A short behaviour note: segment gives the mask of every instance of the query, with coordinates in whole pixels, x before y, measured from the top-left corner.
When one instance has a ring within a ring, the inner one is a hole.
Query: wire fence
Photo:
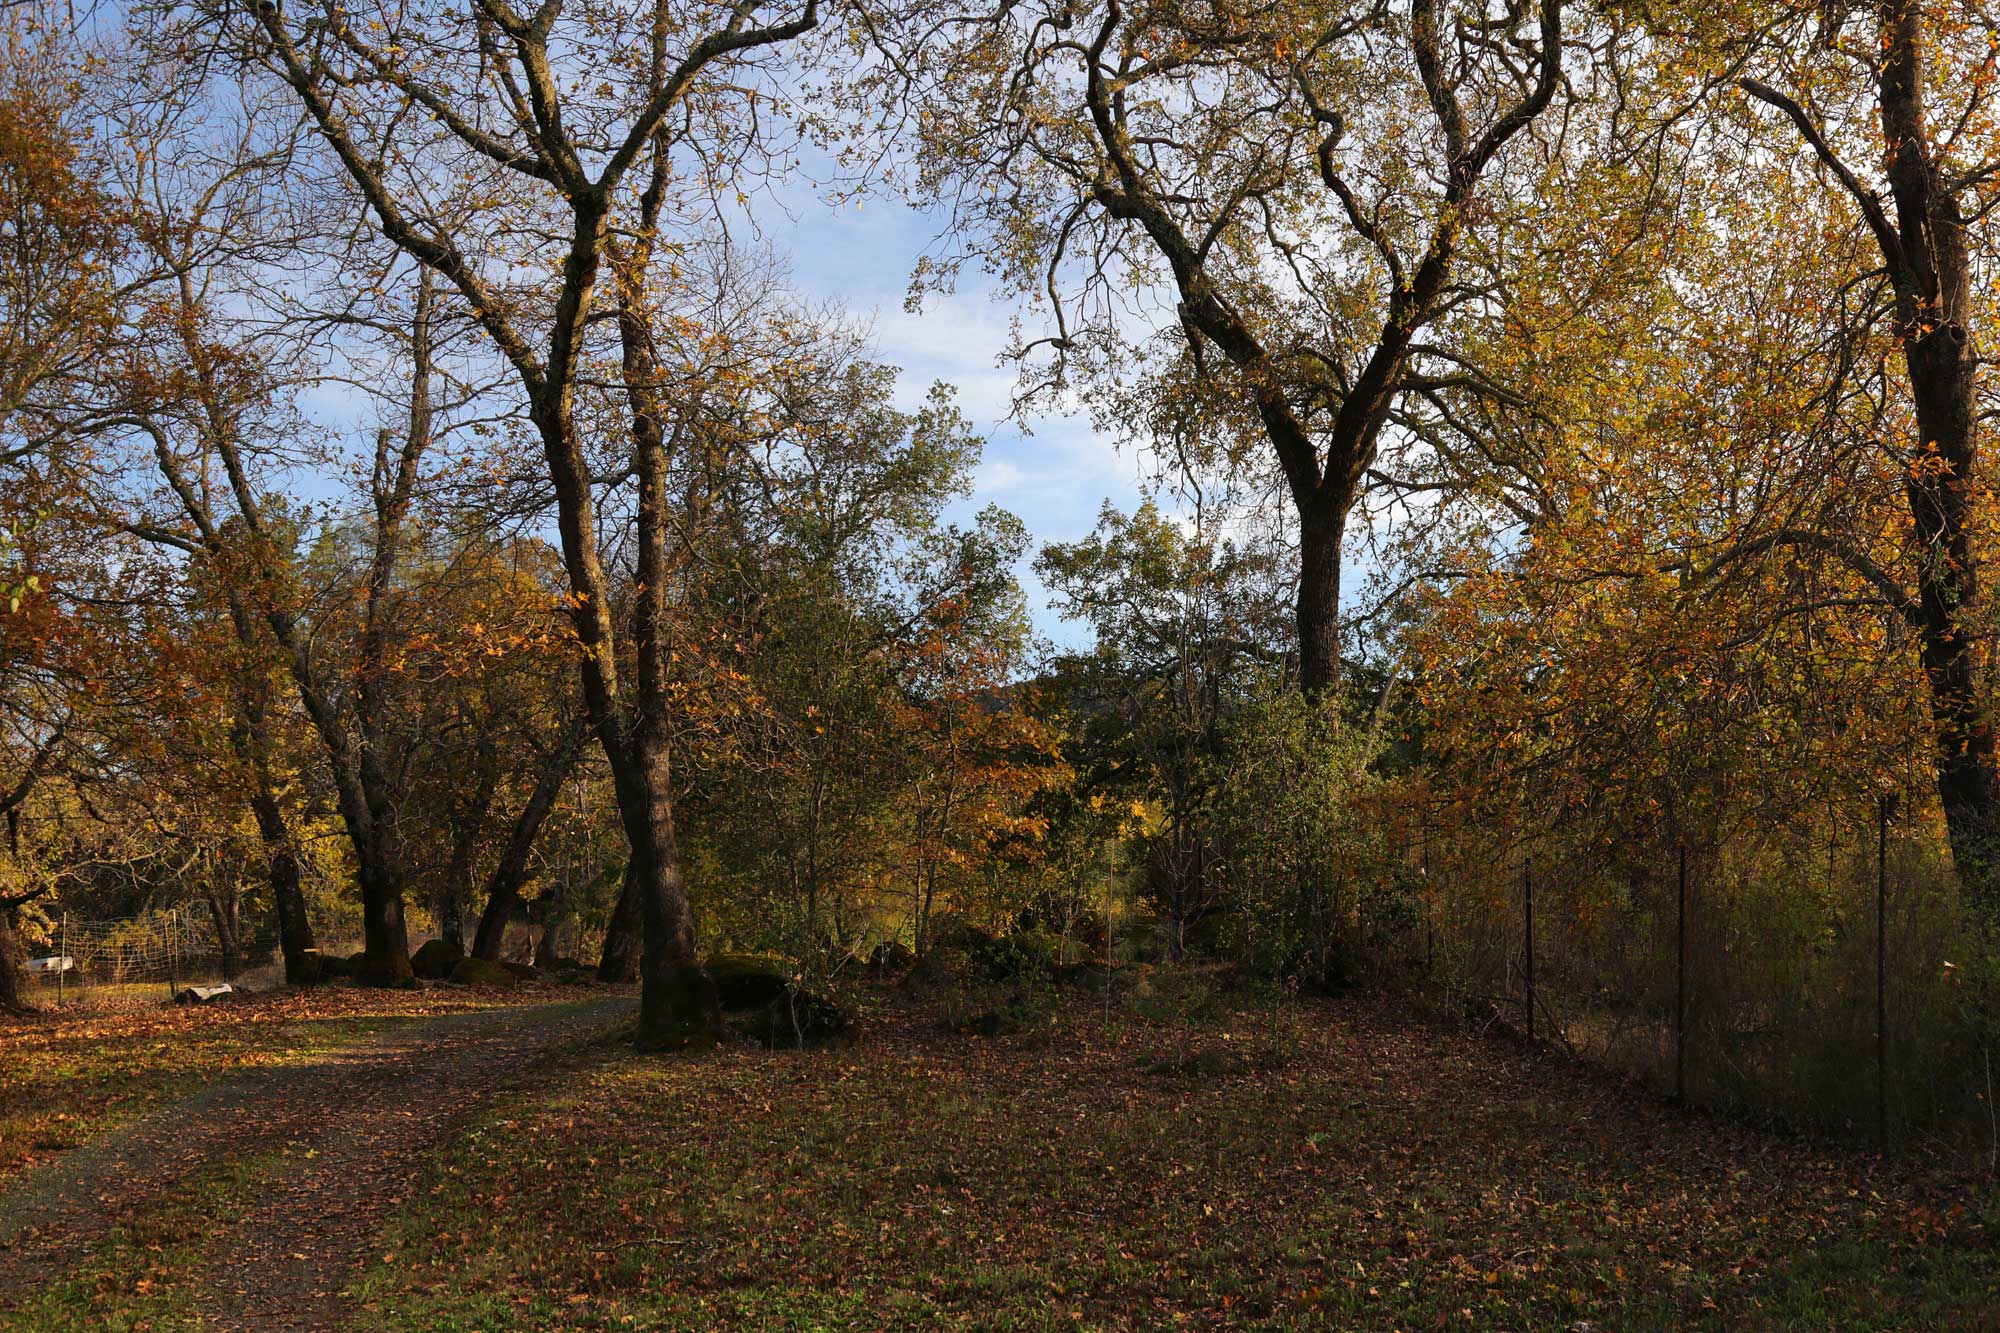
[[[226,939],[212,912],[197,906],[184,906],[165,911],[123,918],[88,920],[66,912],[50,923],[45,953],[28,958],[25,970],[41,1005],[102,1006],[169,999],[188,988],[239,984],[245,976],[271,968],[278,959],[277,935],[271,926]]]
[[[1828,1129],[1889,1148],[1932,1137],[1973,1143],[2000,1160],[2000,1119],[1996,1119],[1994,1058],[1963,974],[1974,943],[1949,909],[1956,893],[1921,839],[1897,839],[1884,812],[1879,825],[1813,865],[1695,851],[1667,842],[1609,874],[1600,867],[1494,856],[1462,858],[1430,893],[1417,949],[1442,1000],[1482,1024],[1498,1024],[1592,1062],[1626,1068],[1671,1097],[1758,1118]]]

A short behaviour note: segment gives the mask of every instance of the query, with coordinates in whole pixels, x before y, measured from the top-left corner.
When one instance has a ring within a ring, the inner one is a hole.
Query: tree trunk
[[[621,879],[620,891],[608,921],[597,974],[600,982],[626,984],[637,980],[639,974],[641,917],[639,901],[634,886],[629,860]]]
[[[632,851],[626,874],[641,922],[639,1044],[646,1046],[672,1045],[720,1028],[720,1008],[716,988],[699,963],[689,902],[681,872],[674,821],[670,748],[671,675],[669,665],[669,545],[671,534],[667,445],[656,387],[662,382],[645,295],[645,273],[652,237],[646,235],[633,256],[616,269],[622,366],[632,425],[633,459],[638,480],[636,590],[633,624],[637,685],[633,706],[601,725],[621,814]],[[657,160],[641,211],[650,229],[666,167],[664,157]]]
[[[605,591],[607,583],[597,546],[587,464],[575,439],[567,397],[540,405],[536,413],[556,490],[566,568],[577,600],[573,615],[582,652],[581,671],[589,714],[610,767],[622,824],[631,847],[619,912],[624,913],[628,895],[645,937],[638,952],[642,991],[639,1039],[643,1045],[672,1044],[685,1028],[719,1025],[719,1008],[713,987],[697,963],[672,823],[672,800],[665,734],[665,646],[661,620],[666,595],[660,558],[667,538],[658,421],[642,415],[634,430],[642,438],[635,448],[640,476],[639,604],[635,637],[641,681],[636,708],[621,693],[616,672],[615,638]],[[615,917],[600,975],[611,979],[611,947],[620,923]]]
[[[448,886],[439,910],[439,938],[457,954],[466,953],[464,928],[467,885],[463,878],[455,878]]]
[[[410,332],[410,411],[398,448],[391,450],[392,431],[379,432],[371,490],[375,508],[374,547],[365,589],[363,620],[353,684],[356,774],[367,809],[367,847],[357,846],[363,860],[365,974],[382,985],[402,985],[414,982],[408,955],[402,851],[396,820],[397,789],[385,755],[390,604],[421,461],[433,442],[431,387],[434,275],[420,268]]]
[[[1927,477],[1906,483],[1916,530],[1919,572],[1917,608],[1921,659],[1929,691],[1935,738],[1935,781],[1958,874],[1969,904],[1989,919],[2000,905],[2000,857],[1996,857],[1996,834],[2000,834],[2000,771],[1996,769],[1995,737],[1986,712],[1986,675],[1968,615],[1980,592],[1970,553],[1970,498],[1954,477]]]
[[[587,723],[580,712],[570,725],[556,751],[546,760],[528,801],[516,819],[507,842],[487,884],[485,905],[472,947],[472,956],[487,961],[499,961],[507,925],[518,915],[521,903],[520,892],[528,877],[529,860],[536,839],[574,765]]]
[[[21,954],[14,931],[4,908],[0,908],[0,1013],[20,1015],[32,1012],[24,997],[21,981]]]
[[[237,639],[248,650],[257,640],[250,626],[261,619],[282,651],[299,696],[328,753],[341,815],[355,852],[364,914],[365,977],[381,985],[411,984],[399,848],[394,822],[394,792],[380,750],[387,620],[383,602],[393,581],[402,533],[423,452],[430,446],[429,335],[432,278],[424,273],[412,335],[413,369],[411,424],[390,468],[389,431],[378,434],[375,482],[376,544],[366,589],[365,615],[353,684],[354,728],[313,662],[312,638],[300,614],[273,595],[286,581],[280,551],[246,461],[240,419],[221,381],[214,348],[200,336],[204,304],[188,267],[179,270],[181,342],[199,387],[203,444],[219,460],[249,540],[247,553],[262,587],[246,588],[233,581],[226,587]],[[156,461],[210,554],[226,567],[237,553],[206,499],[159,436],[154,437]],[[259,726],[263,700],[248,689],[243,701],[248,729]]]
[[[541,933],[537,942],[533,961],[536,968],[552,968],[562,957],[559,938],[572,913],[572,886],[567,879],[559,878],[540,900],[541,914]]]
[[[224,979],[232,982],[242,972],[244,963],[240,925],[240,905],[233,888],[227,895],[211,892],[205,895],[217,936]]]
[[[1895,226],[1879,228],[1896,293],[1898,321],[1918,429],[1917,460],[1933,457],[1942,467],[1911,466],[1905,488],[1913,523],[1918,589],[1915,612],[1936,734],[1936,782],[1960,878],[1969,903],[1989,922],[2000,904],[1994,836],[2000,831],[2000,776],[1995,773],[1995,737],[1986,713],[1986,670],[1977,636],[1981,597],[1974,529],[1979,476],[1976,362],[1971,329],[1972,267],[1959,203],[1939,168],[1924,118],[1923,7],[1914,0],[1889,0],[1881,6],[1882,44],[1879,91],[1886,171],[1895,204]]]
[[[1300,577],[1295,610],[1300,649],[1300,686],[1305,693],[1316,698],[1331,698],[1340,688],[1342,675],[1339,642],[1339,591],[1345,510],[1328,506],[1307,506],[1300,509]]]
[[[1987,716],[1987,668],[1978,632],[1984,612],[1977,560],[1977,494],[1981,486],[1972,292],[1973,268],[1957,188],[1942,169],[1925,120],[1924,9],[1919,0],[1883,0],[1874,8],[1878,24],[1877,100],[1892,210],[1838,158],[1804,105],[1753,78],[1739,81],[1748,94],[1786,114],[1859,208],[1881,254],[1894,294],[1895,331],[1903,352],[1918,432],[1908,449],[1905,495],[1912,521],[1911,541],[1917,591],[1897,597],[1917,633],[1935,733],[1934,779],[1966,902],[1990,929],[2000,915],[2000,781],[1993,730]]]
[[[303,892],[301,869],[270,768],[266,710],[259,687],[247,683],[242,690],[237,724],[232,733],[232,747],[247,770],[251,783],[250,806],[267,859],[267,875],[288,986],[315,985],[320,979],[320,959]],[[238,594],[231,590],[231,610],[240,643],[248,649],[255,643],[254,622]]]
[[[399,880],[380,847],[371,847],[361,868],[360,885],[363,902],[364,956],[361,973],[366,980],[379,986],[401,986],[415,984],[410,962],[403,896]]]
[[[452,851],[438,908],[440,937],[458,953],[465,953],[464,924],[467,905],[472,889],[473,861],[477,839],[485,824],[497,778],[491,759],[491,746],[483,741],[479,747],[480,775],[471,800],[452,803]]]
[[[321,980],[318,946],[310,922],[302,885],[301,868],[278,801],[266,785],[262,783],[251,799],[252,810],[267,854],[267,868],[287,985],[312,985]]]
[[[627,870],[627,885],[636,902],[643,929],[640,956],[640,1036],[644,1043],[674,1042],[689,1030],[720,1027],[720,1008],[715,986],[700,965],[695,946],[691,914],[679,863],[664,745],[640,745],[623,773],[614,775],[632,854]]]
[[[504,944],[506,928],[516,916],[521,903],[519,892],[519,875],[511,875],[504,877],[498,869],[489,881],[487,898],[470,952],[471,956],[486,961],[499,961]]]

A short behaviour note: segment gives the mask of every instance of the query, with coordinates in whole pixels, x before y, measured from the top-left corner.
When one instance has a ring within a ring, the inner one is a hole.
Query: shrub
[[[857,1030],[854,1014],[833,998],[790,985],[758,1010],[751,1024],[751,1034],[760,1044],[773,1049],[803,1049],[851,1044],[856,1038]]]

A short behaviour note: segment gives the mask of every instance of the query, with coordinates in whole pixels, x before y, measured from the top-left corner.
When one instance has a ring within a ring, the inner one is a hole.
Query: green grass
[[[733,1048],[695,1057],[643,1057],[606,1048],[602,1063],[561,1090],[520,1100],[476,1123],[426,1170],[414,1200],[381,1237],[387,1255],[355,1285],[369,1329],[576,1329],[1571,1328],[1986,1327],[2000,1302],[2000,1231],[1964,1204],[1978,1187],[1689,1116],[1550,1058],[1431,1029],[1367,1002],[1306,1011],[1288,1064],[1260,1056],[1248,1073],[1209,1077],[1147,1072],[1189,1045],[1188,1033],[1122,1019],[1106,1031],[1093,1003],[1067,1006],[1048,1035],[987,1041],[938,1033],[924,1013],[877,1013],[869,1043],[849,1052],[797,1055]],[[1235,1014],[1192,1036],[1195,1044],[1262,1050],[1261,1019]]]
[[[11,1329],[84,1329],[118,1333],[159,1333],[200,1327],[194,1312],[199,1283],[206,1275],[219,1235],[215,1219],[228,1216],[283,1159],[279,1151],[271,1150],[234,1160],[221,1172],[205,1174],[142,1204],[99,1240],[59,1278],[21,1294],[13,1307],[0,1314],[0,1327]]]

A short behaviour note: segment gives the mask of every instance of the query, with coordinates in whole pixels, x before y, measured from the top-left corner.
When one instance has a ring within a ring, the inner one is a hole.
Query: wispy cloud
[[[870,200],[862,207],[831,208],[814,199],[794,195],[787,202],[795,217],[761,218],[762,231],[775,249],[789,257],[795,283],[811,299],[837,301],[871,328],[880,358],[904,371],[897,391],[903,407],[917,405],[936,381],[955,387],[959,406],[988,441],[983,461],[973,476],[974,495],[952,507],[949,518],[964,523],[987,504],[999,504],[1026,522],[1036,543],[1075,540],[1092,530],[1105,498],[1127,509],[1138,503],[1142,461],[1130,448],[1122,452],[1080,415],[1042,416],[1021,424],[1011,418],[1018,375],[1003,357],[1013,337],[1014,308],[987,286],[927,297],[919,311],[905,308],[910,274],[935,231],[935,222],[894,201]],[[1062,643],[1077,643],[1079,631],[1062,623],[1048,606],[1047,596],[1025,564],[1020,571],[1040,631]]]

